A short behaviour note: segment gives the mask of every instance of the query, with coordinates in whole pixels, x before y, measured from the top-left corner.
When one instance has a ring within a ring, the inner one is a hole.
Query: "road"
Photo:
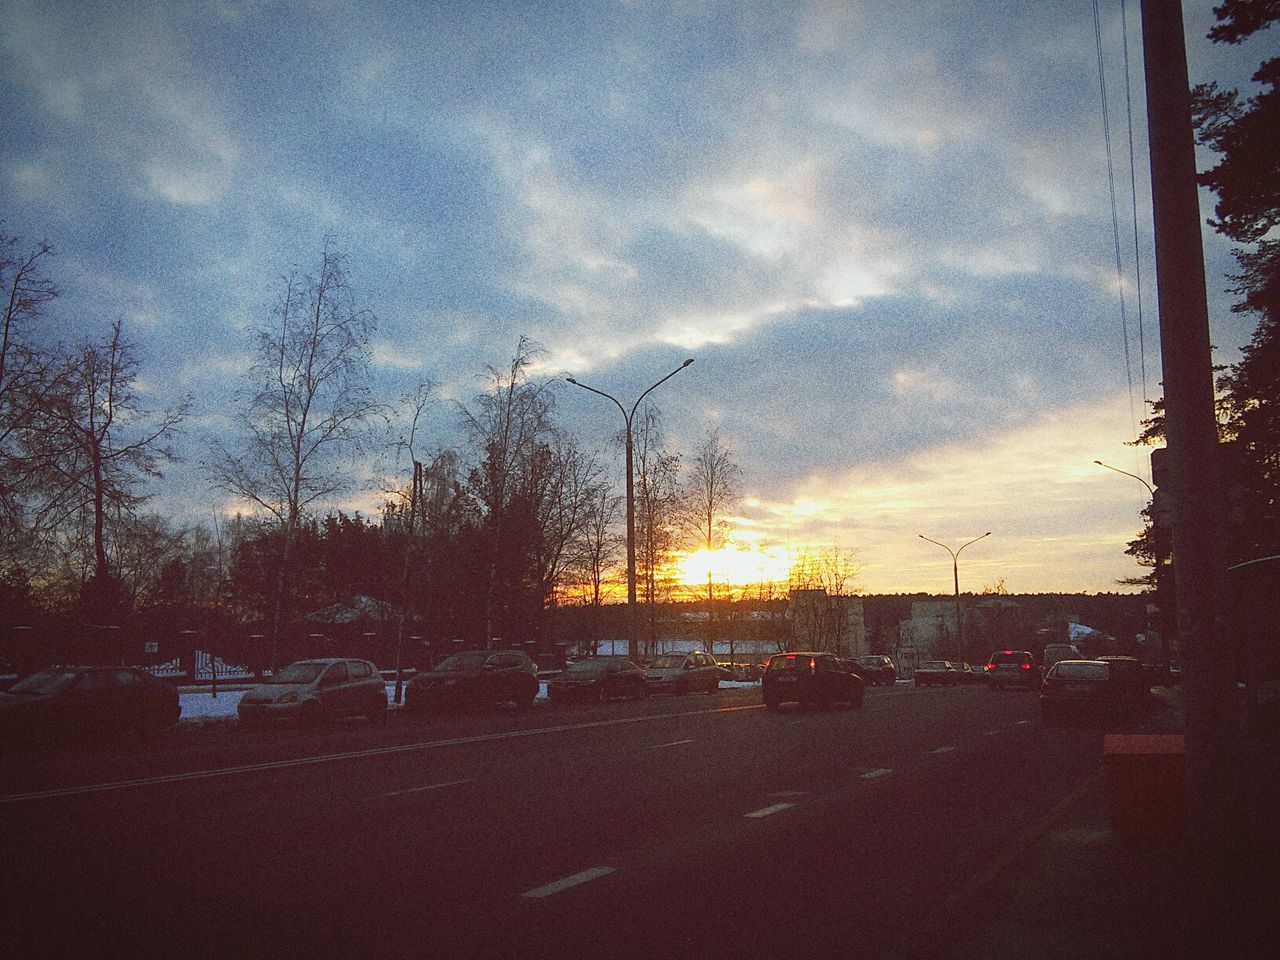
[[[0,845],[5,859],[3,940],[8,956],[790,957],[878,956],[982,918],[957,916],[994,870],[1032,837],[1053,811],[1100,774],[1101,728],[1041,726],[1034,693],[913,687],[868,688],[864,709],[767,712],[753,690],[598,705],[540,704],[440,718],[394,714],[386,727],[344,722],[313,730],[240,730],[235,724],[183,729],[150,741],[99,744],[0,759]]]

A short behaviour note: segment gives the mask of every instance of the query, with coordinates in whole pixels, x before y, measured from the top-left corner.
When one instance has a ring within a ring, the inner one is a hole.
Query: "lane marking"
[[[931,755],[938,755],[953,752],[956,748],[953,746],[943,746],[930,751]]]
[[[523,893],[522,897],[537,899],[549,897],[571,888],[615,872],[616,868],[612,867],[596,867],[581,872],[535,889]]]
[[[1016,725],[1029,725],[1034,721],[1028,720],[1019,720]]]
[[[882,777],[892,773],[892,769],[878,768],[867,772],[861,775],[861,778],[866,779],[872,779]]]
[[[385,756],[440,747],[497,741],[659,720],[763,709],[763,704],[746,705],[648,716],[622,718],[523,730],[406,744],[231,767],[36,791],[0,796],[0,804],[82,795],[170,783],[207,779],[370,757]]]
[[[796,804],[783,802],[745,814],[743,818],[761,818],[792,808]]]
[[[439,789],[446,787],[476,782],[476,778],[464,779],[399,790],[386,793],[387,797],[401,796]]]
[[[985,731],[984,736],[991,737],[999,735],[1001,731],[997,729],[993,730]]]
[[[672,741],[672,742],[655,745],[650,749],[657,749],[679,745],[683,745],[697,742],[693,739],[685,739],[687,740]]]

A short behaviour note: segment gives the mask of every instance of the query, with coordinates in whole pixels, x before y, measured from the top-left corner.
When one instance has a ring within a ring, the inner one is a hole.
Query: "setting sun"
[[[792,562],[789,552],[779,546],[758,550],[748,550],[731,545],[717,550],[699,550],[680,559],[676,564],[678,580],[687,585],[705,584],[709,571],[714,582],[723,584],[740,585],[769,581],[786,581]]]

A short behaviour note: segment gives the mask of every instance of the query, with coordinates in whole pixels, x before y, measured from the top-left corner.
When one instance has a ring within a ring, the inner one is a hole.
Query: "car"
[[[474,650],[452,654],[431,670],[416,674],[405,688],[405,708],[410,711],[437,710],[452,707],[465,707],[513,702],[518,705],[530,705],[540,693],[537,665],[526,652],[518,650]]]
[[[1041,687],[1042,675],[1034,657],[1029,651],[1006,649],[994,652],[986,665],[985,672],[987,681],[992,689],[1001,689],[1007,686],[1017,686],[1037,690]]]
[[[803,707],[825,707],[836,701],[848,702],[856,709],[862,709],[865,683],[862,677],[852,670],[849,661],[841,661],[830,653],[816,652],[794,652],[771,656],[766,664],[762,682],[762,695],[765,707],[775,711],[783,702],[797,702]]]
[[[85,737],[97,734],[130,731],[144,734],[165,729],[177,723],[180,715],[179,695],[176,686],[153,676],[142,669],[127,667],[57,666],[36,672],[16,682],[0,695],[0,743],[18,746]]]
[[[1045,645],[1041,661],[1042,667],[1047,670],[1060,660],[1069,659],[1082,659],[1082,653],[1076,645],[1071,643],[1053,643]]]
[[[1080,659],[1060,660],[1046,673],[1040,694],[1040,706],[1042,718],[1046,724],[1058,723],[1070,718],[1121,719],[1134,709],[1130,681],[1122,675],[1125,669],[1100,658],[1090,660]]]
[[[883,655],[870,655],[855,658],[856,670],[866,682],[874,685],[881,684],[892,685],[896,682],[897,676],[896,666],[890,657]]]
[[[387,699],[385,683],[373,663],[367,660],[346,658],[322,658],[295,662],[276,672],[265,682],[253,687],[243,695],[237,706],[237,716],[245,726],[282,722],[312,727],[324,720],[351,717],[364,717],[372,721],[385,722],[387,715]]]
[[[967,662],[952,662],[959,674],[958,680],[962,684],[968,684],[978,682],[982,677],[974,672],[973,667]]]
[[[715,693],[723,676],[721,667],[709,654],[699,651],[684,653],[667,653],[656,656],[645,669],[645,677],[649,692],[680,694],[695,692]]]
[[[922,662],[914,671],[913,680],[916,686],[932,685],[951,686],[960,684],[963,680],[959,671],[951,661],[935,660]]]
[[[566,669],[548,681],[548,698],[554,701],[589,700],[602,703],[616,697],[642,698],[648,695],[649,689],[645,671],[627,658],[616,656],[602,656],[577,660],[569,664]]]
[[[1118,688],[1118,695],[1121,699],[1126,710],[1133,711],[1145,709],[1150,703],[1151,681],[1148,673],[1140,660],[1132,656],[1104,655],[1095,659],[1108,664]]]

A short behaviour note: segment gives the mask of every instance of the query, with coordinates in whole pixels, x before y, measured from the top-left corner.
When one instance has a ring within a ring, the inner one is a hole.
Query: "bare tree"
[[[616,495],[603,483],[594,488],[592,497],[587,506],[587,514],[577,558],[577,570],[586,595],[586,603],[592,608],[594,629],[591,638],[593,653],[600,639],[600,613],[603,601],[603,587],[622,560],[626,539],[616,531],[622,512],[622,498]]]
[[[849,627],[847,597],[853,593],[853,583],[860,569],[855,553],[834,542],[828,547],[804,549],[795,556],[789,576],[789,589],[793,636],[810,649],[829,650],[841,656],[843,642]]]
[[[553,428],[554,396],[546,383],[533,383],[529,378],[529,368],[537,352],[535,344],[521,336],[508,369],[488,368],[485,388],[470,408],[462,406],[460,410],[474,449],[476,463],[471,475],[470,487],[477,501],[483,518],[488,554],[488,571],[484,602],[486,646],[492,646],[499,557],[512,519],[511,508],[522,478],[527,482],[535,456]]]
[[[727,514],[739,503],[741,471],[716,429],[711,429],[690,458],[689,474],[685,484],[680,512],[680,525],[687,546],[710,553],[725,546],[730,530]],[[708,630],[708,652],[713,652],[715,639],[714,616],[715,587],[713,572],[709,564],[706,587]],[[732,659],[732,637],[730,637]]]
[[[326,238],[316,274],[291,273],[281,279],[283,288],[271,323],[253,332],[255,358],[250,372],[251,388],[238,402],[242,438],[238,447],[217,446],[214,459],[207,464],[215,485],[268,512],[283,533],[282,561],[278,574],[271,630],[271,668],[275,670],[280,628],[294,546],[300,523],[314,505],[349,488],[352,476],[345,464],[360,448],[368,423],[379,408],[369,390],[369,341],[377,321],[369,311],[357,307],[343,258]]]
[[[636,558],[642,598],[647,612],[643,654],[650,656],[655,652],[657,641],[657,604],[662,588],[671,578],[663,576],[676,545],[677,514],[680,502],[680,456],[664,449],[660,413],[656,407],[646,404],[641,424],[634,434]]]
[[[104,341],[86,340],[65,357],[58,380],[61,385],[47,408],[41,411],[31,435],[45,446],[44,453],[62,481],[62,489],[52,498],[71,511],[81,511],[90,518],[92,561],[85,587],[85,607],[93,614],[110,614],[123,600],[109,552],[109,525],[125,526],[144,498],[137,489],[145,479],[162,477],[162,464],[178,460],[170,442],[187,412],[188,400],[170,411],[154,412],[142,408],[135,386],[140,366],[132,347],[124,337],[121,322],[117,321]]]

